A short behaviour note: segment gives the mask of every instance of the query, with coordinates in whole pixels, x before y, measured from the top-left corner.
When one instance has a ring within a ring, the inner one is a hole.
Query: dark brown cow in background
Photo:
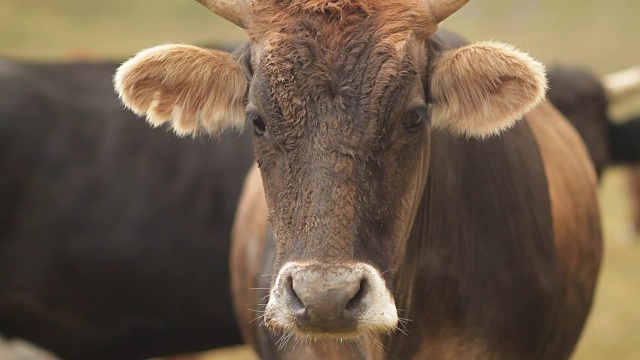
[[[611,139],[610,149],[613,164],[628,166],[627,174],[631,193],[632,219],[636,238],[640,232],[640,170],[638,170],[638,163],[640,159],[640,116],[636,116],[614,123],[610,128],[609,135]],[[611,94],[613,98],[628,98],[640,92],[640,65],[607,77],[605,82],[607,87],[615,89]]]
[[[585,69],[565,67],[555,67],[548,72],[549,88],[547,97],[575,127],[585,143],[599,175],[610,165],[636,165],[640,160],[640,120],[633,119],[617,122],[612,120],[610,114],[610,107],[629,98],[640,91],[640,67],[633,67],[625,70],[600,77]]]
[[[171,133],[153,131],[122,106],[113,90],[112,79],[119,62],[41,64],[0,61],[0,263],[0,336],[23,338],[49,350],[65,360],[138,359],[239,344],[242,340],[234,318],[230,292],[228,259],[232,223],[244,176],[254,160],[250,135],[229,134],[216,143],[175,138]]]
[[[565,359],[570,356],[589,311],[601,257],[601,234],[595,190],[597,179],[587,151],[578,134],[549,103],[542,101],[546,84],[542,65],[510,46],[488,42],[452,49],[434,34],[439,24],[467,1],[320,0],[202,1],[207,7],[247,30],[251,41],[240,61],[223,52],[182,45],[166,45],[143,51],[120,68],[114,82],[125,104],[154,125],[170,123],[178,134],[218,133],[226,128],[243,127],[245,111],[254,128],[254,149],[258,166],[249,176],[236,221],[233,261],[235,287],[267,289],[235,293],[235,301],[245,336],[264,358],[421,359]],[[253,316],[247,306],[267,301],[261,323],[246,321]],[[406,335],[393,331],[402,326]]]

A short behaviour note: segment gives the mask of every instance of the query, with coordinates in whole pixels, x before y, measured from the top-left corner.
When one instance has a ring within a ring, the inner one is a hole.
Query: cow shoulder
[[[261,324],[259,320],[253,321],[260,315],[249,309],[261,308],[256,304],[260,299],[258,287],[267,287],[270,279],[259,276],[264,273],[268,273],[271,269],[264,269],[264,263],[271,257],[266,254],[272,248],[267,244],[267,207],[262,184],[262,180],[259,168],[254,164],[246,178],[238,206],[232,232],[232,244],[230,261],[232,289],[235,309],[244,339],[251,344],[255,341],[255,325]],[[260,280],[266,280],[265,284],[260,284]]]

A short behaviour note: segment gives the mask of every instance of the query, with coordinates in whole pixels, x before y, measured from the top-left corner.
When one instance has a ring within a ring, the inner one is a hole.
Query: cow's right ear
[[[194,135],[204,132],[215,135],[229,128],[241,129],[245,121],[245,102],[249,81],[246,74],[233,55],[219,50],[206,49],[188,45],[179,45],[169,44],[143,50],[120,66],[114,77],[115,88],[125,106],[140,116],[144,115],[149,123],[155,127],[170,121],[174,130],[179,136]]]

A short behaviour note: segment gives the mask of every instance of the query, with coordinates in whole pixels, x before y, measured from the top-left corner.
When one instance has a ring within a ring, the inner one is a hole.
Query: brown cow
[[[241,128],[246,117],[254,126],[254,149],[259,169],[250,173],[236,219],[233,258],[235,303],[246,338],[265,359],[565,359],[570,356],[589,311],[601,257],[601,235],[597,203],[595,171],[579,135],[544,98],[546,83],[543,66],[527,55],[505,44],[484,42],[452,49],[435,34],[438,24],[468,2],[453,0],[312,0],[200,1],[212,10],[247,30],[251,41],[239,60],[223,52],[182,45],[166,45],[143,51],[120,67],[114,82],[124,104],[156,126],[169,121],[178,134],[218,133],[226,128]],[[260,302],[267,302],[259,321],[250,322]]]

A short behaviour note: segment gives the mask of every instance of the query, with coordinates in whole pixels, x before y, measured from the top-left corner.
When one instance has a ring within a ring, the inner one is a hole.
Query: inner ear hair
[[[431,96],[433,105],[432,120],[434,127],[446,129],[455,135],[481,138],[498,134],[511,127],[528,112],[543,100],[547,88],[546,71],[545,66],[527,54],[509,45],[496,42],[481,42],[442,53],[433,63],[431,82]]]
[[[114,85],[124,105],[137,114],[146,117],[147,121],[155,127],[169,122],[178,136],[195,135],[202,133],[218,134],[229,128],[241,129],[244,125],[244,109],[248,83],[247,75],[233,55],[220,50],[201,48],[189,45],[169,44],[143,50],[120,66],[114,77]]]

